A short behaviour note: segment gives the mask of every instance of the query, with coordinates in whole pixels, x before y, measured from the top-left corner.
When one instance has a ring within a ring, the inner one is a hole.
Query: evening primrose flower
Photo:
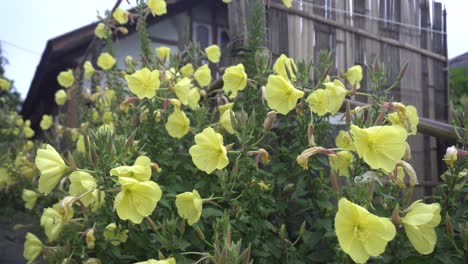
[[[92,205],[93,209],[97,208],[96,204],[100,197],[101,203],[104,198],[105,194],[104,192],[97,189],[97,184],[96,180],[93,176],[86,172],[82,171],[75,171],[70,174],[69,179],[70,181],[69,194],[74,196],[82,196],[80,199],[82,203],[86,206]],[[82,195],[88,193],[83,196]]]
[[[127,23],[128,21],[129,16],[129,12],[126,11],[120,8],[117,8],[113,13],[113,17],[118,23],[122,25]]]
[[[283,77],[278,75],[270,75],[267,82],[266,87],[266,96],[267,102],[269,107],[275,110],[284,115],[285,115],[295,107],[298,99],[302,98],[305,92],[295,89],[292,84]]]
[[[189,101],[189,93],[190,89],[192,86],[191,81],[189,78],[185,77],[183,79],[179,80],[173,88],[174,91],[177,97],[182,104],[187,105]]]
[[[416,135],[417,131],[417,126],[419,122],[419,118],[417,113],[417,109],[414,106],[410,105],[408,106],[404,106],[401,108],[397,109],[397,111],[392,113],[388,114],[388,118],[392,124],[393,125],[401,126],[402,127],[406,130],[407,130],[408,134],[415,135]]]
[[[227,155],[227,151],[223,143],[223,138],[221,134],[217,133],[210,127],[204,129],[201,133],[198,133],[195,137],[195,141],[196,145],[193,145],[189,150],[190,155],[192,156],[192,160],[198,169],[202,170],[209,174],[213,172],[216,169],[222,169],[228,165],[229,161]]]
[[[329,106],[330,92],[326,90],[322,89],[318,89],[314,91],[307,97],[306,101],[308,102],[308,103],[312,112],[316,113],[319,116],[323,116],[329,112],[330,111]]]
[[[180,217],[187,220],[187,223],[191,226],[199,221],[202,211],[203,201],[199,194],[197,190],[193,190],[192,192],[185,192],[177,195],[175,203],[176,203],[177,211]]]
[[[143,181],[141,182],[133,178],[123,177],[119,177],[119,182],[122,186],[122,191],[117,194],[114,202],[114,206],[120,219],[125,220],[129,220],[133,223],[138,224],[142,222],[143,218],[149,216],[155,209],[159,200],[161,199],[162,193],[158,184],[152,181]]]
[[[333,115],[335,115],[339,110],[340,109],[347,94],[347,90],[346,89],[342,82],[338,80],[334,80],[333,82],[328,82],[324,83],[325,89],[327,91],[328,91],[329,100],[327,100],[329,112]]]
[[[360,82],[363,78],[362,68],[360,65],[356,65],[351,67],[350,67],[345,74],[345,76],[347,80],[352,86],[356,86],[356,90],[360,88]]]
[[[22,199],[25,203],[25,208],[30,209],[34,208],[35,205],[40,194],[34,191],[27,189],[23,189],[22,194]]]
[[[58,76],[57,75],[57,80],[61,87],[68,88],[72,86],[74,82],[74,79],[73,72],[70,68],[69,70],[60,72]]]
[[[0,90],[4,90],[5,91],[9,90],[10,86],[11,86],[11,82],[10,81],[3,78],[0,78]]]
[[[35,174],[35,168],[33,163],[29,161],[26,157],[19,155],[18,155],[15,160],[15,167],[17,171],[18,171],[20,175],[28,179],[32,180]]]
[[[356,150],[360,158],[363,158],[366,163],[373,169],[382,169],[388,172],[392,171],[395,167],[397,161],[400,161],[405,153],[407,133],[403,129],[393,126],[378,126],[362,129],[352,124],[351,128],[351,132],[354,138]]]
[[[421,200],[417,200],[405,211],[409,211],[402,220],[403,225],[407,236],[411,243],[418,252],[424,255],[432,253],[437,241],[437,235],[434,228],[440,224],[441,220],[440,212],[441,208],[438,203],[428,204],[421,203]]]
[[[92,62],[87,61],[83,64],[84,74],[84,78],[85,80],[89,80],[94,74],[95,73],[95,69],[91,63]]]
[[[237,97],[238,90],[239,91],[244,90],[247,85],[247,75],[244,68],[243,64],[239,64],[235,66],[228,67],[223,75],[222,79],[224,84],[223,89],[226,94],[229,95],[229,98],[233,98]]]
[[[170,57],[171,49],[169,47],[163,46],[155,49],[156,53],[158,57],[163,63],[167,61]]]
[[[96,36],[100,39],[106,39],[109,31],[104,23],[98,23],[98,25],[96,27],[94,32]]]
[[[48,130],[53,124],[53,120],[51,115],[43,115],[41,120],[40,122],[40,126],[43,131]]]
[[[115,65],[116,61],[114,57],[110,54],[107,52],[100,54],[97,60],[97,65],[104,70],[109,70]]]
[[[338,148],[348,149],[351,150],[355,150],[355,145],[353,140],[349,132],[348,131],[340,130],[336,138],[335,139],[335,143]]]
[[[86,232],[85,239],[86,244],[88,249],[94,249],[95,245],[95,241],[96,239],[94,235],[95,230],[93,227]]]
[[[109,241],[112,245],[117,246],[121,243],[125,243],[126,242],[128,238],[128,234],[129,230],[125,229],[119,231],[121,232],[117,232],[117,227],[115,223],[111,223],[106,226],[104,231],[103,234],[105,240]]]
[[[273,70],[275,74],[282,76],[284,79],[293,81],[297,79],[296,78],[295,74],[297,70],[297,67],[293,59],[289,58],[286,55],[282,54],[278,58],[273,66]]]
[[[350,256],[356,263],[364,263],[368,260],[370,256],[377,256],[383,253],[385,250],[387,243],[395,237],[396,233],[395,227],[389,219],[377,216],[370,213],[364,208],[349,201],[345,198],[340,198],[338,205],[338,211],[335,218],[335,229],[339,244],[342,250]]]
[[[9,186],[10,184],[14,183],[14,179],[7,168],[3,167],[0,167],[0,190],[5,187]]]
[[[39,181],[38,190],[46,195],[48,195],[57,184],[60,180],[68,168],[58,152],[50,145],[47,144],[45,149],[37,149],[37,155],[35,161],[36,166],[40,172],[40,176]]]
[[[282,0],[283,4],[288,8],[291,8],[292,4],[292,0]]]
[[[204,65],[200,67],[195,71],[194,76],[194,77],[200,86],[203,87],[208,86],[211,82],[212,78],[211,73],[211,71],[207,64],[204,64]]]
[[[43,245],[41,241],[33,234],[29,232],[26,235],[24,246],[23,256],[28,260],[27,264],[33,263],[36,258],[41,254],[43,249]]]
[[[56,104],[60,106],[64,105],[67,101],[68,97],[67,93],[62,89],[61,89],[56,92],[54,97],[55,99]]]
[[[45,233],[50,243],[56,240],[57,240],[58,236],[59,236],[63,226],[63,218],[61,214],[54,208],[49,208],[51,207],[44,209],[43,213],[40,219],[40,225],[45,229]]]
[[[176,109],[168,118],[168,120],[165,126],[166,129],[171,137],[176,138],[181,138],[187,134],[190,130],[190,121],[182,110],[178,110]]]
[[[163,15],[167,13],[167,6],[165,1],[163,0],[148,0],[147,2],[147,6],[149,7],[151,11],[153,16],[157,15],[159,16]]]
[[[185,77],[191,77],[193,75],[194,71],[193,65],[190,63],[189,63],[185,65],[180,69],[180,73]]]
[[[151,160],[146,156],[139,156],[136,160],[133,166],[122,166],[114,168],[110,170],[110,175],[121,177],[126,177],[133,178],[140,181],[148,181],[151,177]]]
[[[196,110],[200,107],[198,103],[200,99],[200,94],[198,88],[194,87],[192,88],[191,88],[188,94],[188,105],[192,110]]]
[[[34,130],[31,129],[30,124],[30,120],[26,120],[24,123],[23,130],[23,132],[26,138],[32,138],[35,134]]]
[[[160,260],[150,259],[146,261],[134,263],[135,264],[176,264],[176,262],[175,258],[168,258],[170,259]]]
[[[157,70],[150,71],[149,69],[145,67],[137,71],[131,75],[126,75],[125,78],[127,82],[129,88],[131,92],[135,94],[140,99],[146,98],[150,99],[155,96],[156,92],[160,85],[159,75],[159,71]]]
[[[446,149],[446,154],[445,154],[443,159],[447,165],[447,166],[451,167],[454,166],[454,165],[457,160],[457,156],[458,152],[455,146],[453,146]]]
[[[205,47],[205,52],[209,61],[210,61],[213,63],[218,63],[220,59],[221,55],[221,53],[220,49],[218,45],[212,45],[206,48]]]
[[[334,171],[340,176],[350,176],[349,169],[353,156],[349,151],[340,151],[335,154],[332,154],[328,155],[329,159],[330,168]]]

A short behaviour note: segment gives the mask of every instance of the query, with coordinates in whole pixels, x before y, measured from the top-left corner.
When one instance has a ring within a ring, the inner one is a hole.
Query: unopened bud
[[[451,218],[447,212],[445,219],[445,223],[446,229],[447,234],[452,238],[454,237],[454,232],[453,225],[451,219]]]
[[[158,164],[153,162],[151,164],[151,168],[153,169],[158,173],[160,173],[162,171]]]
[[[86,232],[85,239],[86,244],[88,249],[94,249],[95,245],[95,239],[96,241],[94,234],[95,229],[93,227]]]
[[[90,258],[83,263],[84,264],[101,264],[103,263],[99,260],[101,259],[95,258]]]
[[[315,147],[316,145],[314,135],[315,126],[311,125],[309,125],[308,130],[308,137],[309,147]]]
[[[392,220],[393,224],[397,227],[400,225],[399,210],[399,204],[397,204],[394,209],[392,213]]]
[[[409,144],[407,143],[409,142],[406,142],[406,146],[405,153],[403,157],[404,160],[407,161],[411,160],[412,156],[411,155],[411,148]]]
[[[290,183],[286,185],[283,189],[284,192],[288,192],[293,190],[295,189],[295,185],[294,183]]]
[[[306,226],[306,221],[303,221],[303,223],[301,225],[298,235],[300,237],[304,234]]]
[[[232,143],[225,146],[225,147],[227,151],[233,150],[232,149],[235,144],[236,143]]]
[[[173,99],[169,99],[171,104],[175,107],[175,108],[180,109],[181,105],[180,101],[177,99],[171,98]]]
[[[286,228],[284,224],[282,224],[280,228],[280,230],[279,235],[281,240],[284,241],[284,240],[286,236]]]
[[[409,179],[409,183],[411,187],[416,186],[414,185],[418,184],[418,181],[416,173],[414,169],[408,162],[404,161],[401,161],[396,164],[399,165],[404,169],[404,170],[407,175],[408,175]]]

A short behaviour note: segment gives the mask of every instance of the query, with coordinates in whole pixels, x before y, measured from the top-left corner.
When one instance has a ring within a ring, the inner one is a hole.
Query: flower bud
[[[268,112],[264,121],[263,128],[263,133],[265,134],[269,132],[273,124],[276,119],[276,116],[277,112],[275,111],[270,111],[269,114]]]
[[[314,137],[314,134],[315,126],[311,125],[309,125],[308,130],[308,137],[309,147],[315,147],[316,145]]]
[[[281,240],[283,241],[285,239],[286,235],[286,228],[284,224],[282,224],[280,228],[280,232],[279,235]]]
[[[157,163],[153,162],[151,164],[151,168],[153,169],[158,173],[160,173],[162,171],[160,167]]]
[[[406,148],[405,153],[403,157],[404,160],[407,161],[411,160],[412,156],[411,155],[411,148],[409,144],[408,143],[407,141],[406,144]]]
[[[446,231],[450,238],[451,236],[452,240],[454,236],[454,231],[453,226],[450,215],[447,212],[445,219],[445,221]]]
[[[88,249],[94,249],[95,245],[95,239],[96,241],[94,234],[95,230],[93,227],[86,232],[85,239],[86,244]]]
[[[399,208],[399,204],[397,204],[394,209],[392,213],[392,220],[393,224],[397,227],[400,225]]]
[[[450,167],[454,166],[454,165],[457,160],[457,152],[458,152],[455,146],[453,146],[448,148],[447,148],[445,156],[444,154],[444,159],[443,159],[447,165],[448,166]]]
[[[83,263],[84,264],[101,264],[103,263],[99,260],[101,259],[95,258],[90,258]]]

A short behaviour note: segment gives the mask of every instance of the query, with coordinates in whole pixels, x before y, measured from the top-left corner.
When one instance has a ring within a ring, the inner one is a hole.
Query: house
[[[331,73],[335,75],[355,64],[370,65],[376,58],[385,63],[391,80],[396,80],[404,63],[410,63],[404,79],[392,90],[394,100],[416,106],[420,117],[446,123],[448,119],[446,13],[441,3],[433,1],[431,9],[429,0],[402,1],[390,0],[349,0],[295,0],[291,9],[286,8],[280,0],[234,0],[228,5],[219,0],[167,0],[168,14],[161,17],[149,17],[148,30],[152,46],[157,47],[162,45],[180,49],[190,41],[198,42],[203,47],[216,43],[230,55],[248,42],[248,31],[255,23],[264,23],[266,28],[262,44],[268,47],[274,58],[284,53],[298,60],[311,60],[319,65],[321,50],[327,50],[332,53],[333,65]],[[54,112],[54,92],[60,88],[56,80],[59,72],[79,65],[85,55],[95,56],[100,53],[99,49],[89,50],[95,44],[101,44],[94,37],[96,22],[48,41],[22,110],[23,118],[31,120],[33,128],[37,128],[42,115]],[[445,168],[441,160],[446,144],[432,134],[419,134],[410,139],[414,159],[412,163],[421,176],[421,187],[419,191],[429,194],[439,181],[438,176]],[[134,28],[129,28],[129,35],[115,35],[115,47],[118,62],[122,65],[125,55],[138,56],[138,43]],[[251,18],[252,8],[261,4],[264,11]],[[371,83],[363,81],[361,91],[374,89]],[[362,96],[356,96],[355,100],[366,103],[368,99]],[[69,105],[70,122],[74,122],[72,106]],[[365,81],[368,74],[364,66]]]

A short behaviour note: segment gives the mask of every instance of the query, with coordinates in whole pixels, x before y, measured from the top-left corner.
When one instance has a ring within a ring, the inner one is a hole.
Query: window
[[[195,22],[193,24],[193,40],[194,42],[198,42],[202,50],[203,49],[204,49],[212,44],[212,32],[211,25],[205,23]]]
[[[218,27],[217,32],[217,44],[221,49],[225,49],[227,46],[230,40],[229,37],[227,30],[223,27]]]

